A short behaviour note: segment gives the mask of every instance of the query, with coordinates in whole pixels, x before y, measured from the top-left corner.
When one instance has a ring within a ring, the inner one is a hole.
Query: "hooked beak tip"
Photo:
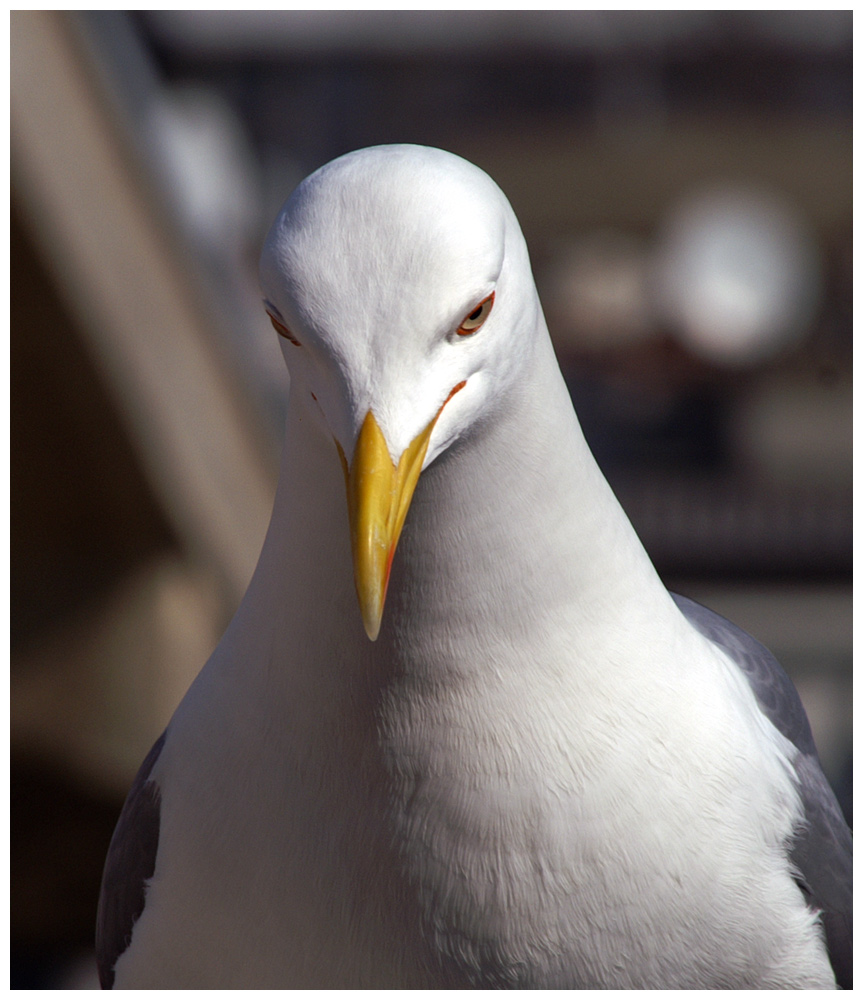
[[[364,618],[364,625],[366,633],[369,639],[374,642],[378,638],[380,627],[380,618],[376,621],[371,621]]]

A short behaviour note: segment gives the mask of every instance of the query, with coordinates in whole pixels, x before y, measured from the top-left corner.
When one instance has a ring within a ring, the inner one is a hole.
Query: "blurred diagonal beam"
[[[183,259],[183,251],[138,165],[78,44],[67,13],[47,11],[11,12],[11,152],[13,189],[39,247],[103,375],[154,490],[187,551],[219,575],[227,601],[237,604],[251,576],[267,525],[277,473],[263,433],[208,328],[209,311]]]

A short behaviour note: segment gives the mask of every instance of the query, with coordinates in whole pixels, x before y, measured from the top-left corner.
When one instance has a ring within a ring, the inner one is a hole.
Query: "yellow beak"
[[[464,381],[454,388],[426,428],[417,435],[401,456],[397,466],[393,463],[383,434],[371,410],[366,415],[356,444],[352,461],[349,469],[343,450],[337,443],[345,475],[356,589],[365,628],[370,639],[375,641],[379,632],[393,558],[436,422],[448,400],[465,385]]]

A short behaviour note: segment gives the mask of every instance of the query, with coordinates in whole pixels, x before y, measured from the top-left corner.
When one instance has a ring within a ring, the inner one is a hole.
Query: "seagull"
[[[833,988],[851,985],[851,836],[820,767],[801,701],[773,655],[743,631],[701,606],[667,591],[588,449],[553,352],[519,224],[504,194],[485,172],[453,154],[421,146],[393,145],[357,150],[328,163],[304,180],[284,205],[265,242],[261,263],[263,300],[291,373],[286,442],[272,519],[255,573],[239,611],[137,775],[108,852],[97,919],[98,959],[104,988]]]

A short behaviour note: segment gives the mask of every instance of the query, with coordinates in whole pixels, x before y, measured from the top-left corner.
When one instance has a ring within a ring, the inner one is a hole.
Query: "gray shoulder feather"
[[[148,779],[162,749],[165,738],[164,732],[147,755],[133,783],[113,835],[106,860],[97,912],[96,935],[96,951],[100,982],[103,989],[112,989],[114,980],[114,965],[131,941],[132,929],[144,909],[146,886],[154,871],[159,838],[160,816],[160,793],[156,784]]]
[[[850,831],[821,768],[808,720],[794,685],[770,651],[737,626],[693,601],[673,594],[673,598],[684,615],[699,632],[725,651],[746,677],[762,711],[771,722],[799,751],[795,764],[805,819],[791,846],[791,861],[799,875],[799,884],[810,906],[820,911],[831,962],[840,987],[852,988],[852,843]]]

